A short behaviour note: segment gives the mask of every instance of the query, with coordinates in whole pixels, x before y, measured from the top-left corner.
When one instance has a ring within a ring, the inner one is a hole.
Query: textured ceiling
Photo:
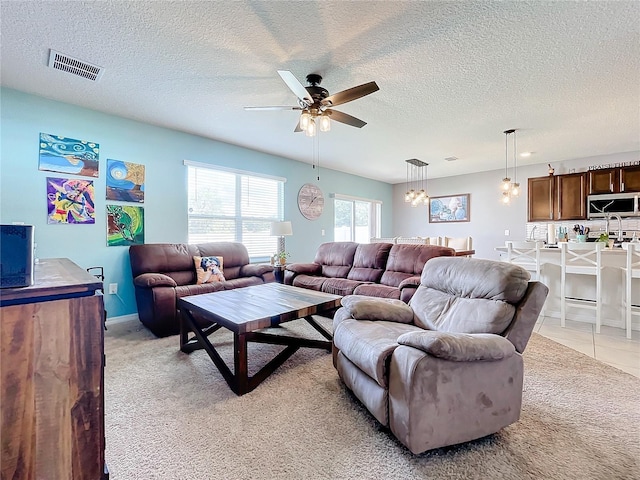
[[[361,129],[334,123],[330,132],[319,134],[320,165],[397,184],[405,180],[405,159],[418,158],[429,163],[428,177],[439,177],[504,168],[504,129],[517,128],[518,151],[534,151],[533,155],[519,163],[546,163],[596,155],[640,150],[640,1],[513,1],[509,2],[295,1],[173,1],[1,1],[1,82],[5,87],[310,163],[313,149],[312,140],[294,131],[298,111],[244,111],[243,106],[296,105],[296,99],[276,72],[289,69],[304,85],[307,73],[320,73],[324,78],[322,85],[332,93],[375,80],[381,91],[335,108],[369,123]],[[46,67],[50,48],[105,68],[97,83]],[[443,160],[451,155],[459,158],[455,163]]]

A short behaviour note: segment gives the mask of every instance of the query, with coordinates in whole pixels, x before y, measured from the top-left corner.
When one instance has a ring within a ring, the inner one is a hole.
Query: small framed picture
[[[429,204],[429,223],[470,222],[470,194],[459,194],[450,196],[431,197]]]

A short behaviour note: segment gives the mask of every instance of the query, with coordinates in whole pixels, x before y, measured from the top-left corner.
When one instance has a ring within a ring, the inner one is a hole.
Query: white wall
[[[520,197],[507,206],[501,203],[500,183],[504,175],[504,169],[487,172],[428,180],[427,191],[430,196],[443,196],[470,193],[470,221],[461,223],[429,224],[427,206],[412,207],[404,201],[405,183],[394,185],[393,194],[393,226],[391,232],[383,232],[383,236],[445,236],[456,237],[472,235],[477,258],[500,259],[495,247],[504,245],[505,240],[524,240],[526,236],[527,212],[527,178],[547,175],[548,169],[545,164],[523,166],[518,168],[518,180],[523,188]],[[556,174],[569,173],[569,169],[576,169],[576,172],[587,171],[589,166],[636,161],[640,160],[640,151],[635,151],[556,162],[552,162]],[[505,230],[509,230],[509,235],[505,236]]]

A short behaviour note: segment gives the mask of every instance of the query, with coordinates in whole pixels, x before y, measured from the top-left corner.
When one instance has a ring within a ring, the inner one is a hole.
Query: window
[[[277,249],[277,238],[270,236],[271,222],[283,220],[284,190],[285,179],[184,161],[188,171],[188,242],[192,244],[216,241],[235,241],[243,243],[247,248],[251,261],[256,262],[267,261]]]
[[[380,237],[381,202],[374,200],[360,199],[352,197],[336,194],[335,197],[334,241],[354,241],[360,243],[368,243],[371,237]]]

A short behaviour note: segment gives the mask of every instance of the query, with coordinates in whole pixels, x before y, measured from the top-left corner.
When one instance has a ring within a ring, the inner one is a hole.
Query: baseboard
[[[624,318],[620,319],[602,318],[601,326],[606,326],[623,329],[626,329]],[[593,325],[595,325],[595,319],[592,317],[568,313],[566,316],[567,320],[586,323]],[[549,310],[545,310],[541,316],[560,319],[561,315],[559,311]],[[638,316],[632,317],[631,331],[640,331],[640,319],[636,320]]]
[[[108,317],[106,321],[106,325],[107,327],[111,325],[136,321],[140,321],[137,314],[128,314],[130,315],[126,315],[114,317]]]

